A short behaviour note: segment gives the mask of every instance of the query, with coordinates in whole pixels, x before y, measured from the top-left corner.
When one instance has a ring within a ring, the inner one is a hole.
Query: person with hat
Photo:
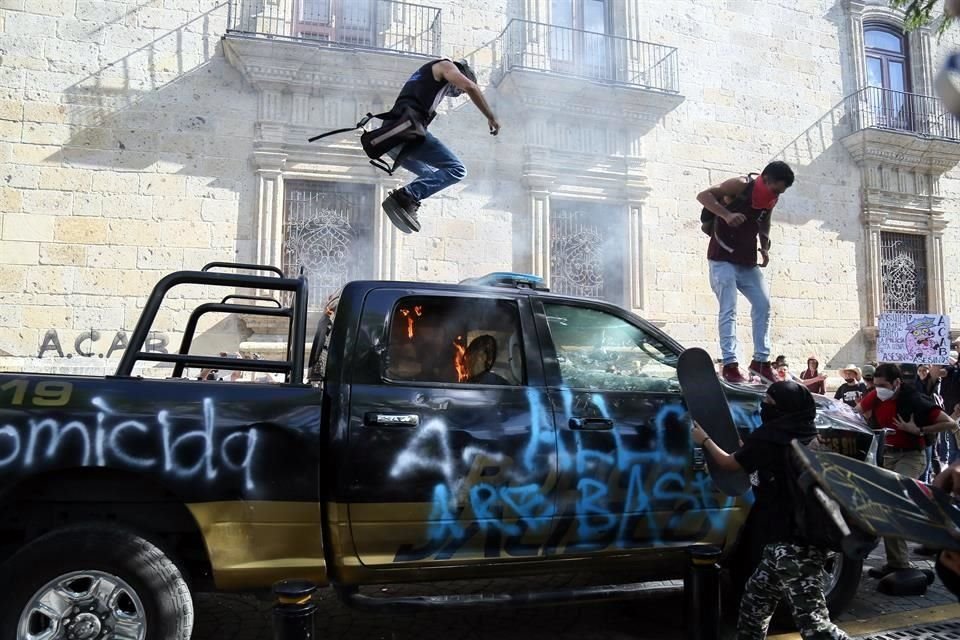
[[[836,390],[835,399],[841,400],[850,407],[856,407],[867,390],[866,386],[861,378],[861,371],[856,365],[851,364],[840,370],[840,374],[844,379],[845,382]]]
[[[871,364],[867,364],[863,366],[861,371],[862,375],[862,379],[866,387],[866,392],[868,392],[875,387],[873,383],[875,371],[875,366]]]
[[[800,375],[800,383],[807,387],[813,393],[823,395],[825,394],[825,376],[819,372],[819,362],[815,356],[809,356],[807,363],[807,367]]]

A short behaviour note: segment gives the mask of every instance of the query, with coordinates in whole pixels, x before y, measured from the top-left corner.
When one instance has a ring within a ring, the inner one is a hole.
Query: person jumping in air
[[[785,162],[775,161],[768,164],[757,178],[756,174],[726,180],[699,193],[696,200],[704,207],[701,217],[702,230],[710,236],[708,251],[710,284],[719,302],[718,326],[723,365],[722,376],[729,382],[745,382],[737,361],[736,312],[738,290],[751,303],[754,355],[748,370],[771,382],[777,379],[769,360],[771,348],[769,336],[770,310],[769,291],[760,269],[769,263],[771,213],[779,198],[794,183],[794,173]],[[762,260],[758,263],[758,250]]]
[[[423,139],[406,147],[398,147],[387,153],[406,169],[418,177],[405,186],[390,193],[381,205],[394,225],[404,233],[419,232],[421,228],[417,212],[423,200],[463,179],[466,175],[466,168],[456,155],[437,138],[427,131]],[[458,97],[465,92],[487,119],[490,135],[497,135],[501,126],[476,83],[476,75],[465,60],[454,62],[448,59],[440,59],[426,63],[414,72],[401,89],[391,112],[398,113],[407,108],[412,108],[422,119],[421,125],[426,128],[436,115],[436,109],[444,97]]]

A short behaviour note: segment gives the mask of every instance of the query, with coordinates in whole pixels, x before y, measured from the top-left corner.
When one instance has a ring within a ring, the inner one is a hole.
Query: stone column
[[[931,313],[947,314],[948,310],[945,293],[943,253],[943,234],[948,222],[942,214],[933,213],[930,220],[930,232],[927,238],[928,283],[929,309]]]
[[[863,19],[864,3],[860,0],[848,0],[848,8],[849,24],[851,39],[851,58],[854,68],[855,89],[860,89],[866,87],[866,79],[863,32]]]
[[[867,310],[866,327],[876,327],[877,317],[882,307],[882,293],[880,243],[880,221],[875,219],[875,215],[865,208],[863,213],[865,248],[865,274],[867,298]]]
[[[530,240],[530,250],[531,270],[533,274],[543,277],[549,286],[550,274],[550,204],[549,193],[545,190],[530,190],[530,198],[531,229]]]
[[[375,217],[373,233],[375,239],[374,243],[376,278],[386,280],[395,280],[399,269],[400,249],[399,235],[395,226],[389,222],[388,218],[379,211]],[[386,198],[389,186],[381,179],[377,184],[374,192],[376,203],[382,202]],[[406,265],[410,267],[408,272],[414,268],[412,265]]]
[[[295,93],[292,95],[291,114],[291,122],[296,125],[309,124],[310,96],[305,93]]]
[[[644,264],[642,208],[640,202],[630,201],[628,205],[628,218],[629,253],[628,263],[629,289],[628,302],[633,309],[645,309]]]
[[[282,267],[283,223],[284,216],[283,205],[283,179],[282,172],[287,154],[270,152],[254,152],[253,157],[257,182],[257,209],[255,219],[256,244],[257,250],[257,263]]]

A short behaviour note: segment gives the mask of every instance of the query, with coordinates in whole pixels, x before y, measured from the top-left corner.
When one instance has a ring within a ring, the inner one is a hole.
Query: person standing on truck
[[[387,154],[399,160],[399,165],[418,176],[415,180],[389,194],[381,205],[392,222],[402,233],[420,232],[421,227],[417,213],[423,200],[463,179],[466,175],[466,168],[456,155],[428,130],[423,141],[409,144],[409,148],[396,148]],[[422,119],[422,127],[427,127],[436,115],[436,109],[444,97],[457,97],[465,93],[487,119],[490,134],[496,136],[500,129],[500,124],[476,83],[476,76],[466,60],[452,61],[448,59],[439,59],[428,62],[416,70],[403,86],[390,112],[398,113],[405,107],[411,107]]]
[[[864,395],[855,409],[880,429],[889,429],[894,432],[886,436],[883,458],[883,467],[909,478],[918,478],[926,466],[924,435],[937,433],[955,428],[955,422],[936,405],[930,397],[920,393],[915,386],[904,382],[902,372],[896,364],[883,363],[876,367],[874,375],[874,389]],[[872,568],[867,572],[872,578],[882,578],[891,573],[912,568],[909,558],[906,540],[884,538],[886,564],[880,568]]]
[[[771,214],[778,199],[794,182],[794,172],[785,162],[775,161],[768,164],[761,173],[726,180],[699,193],[697,199],[704,209],[701,215],[702,230],[710,236],[707,254],[711,286],[719,302],[718,329],[723,362],[722,376],[729,382],[746,382],[740,370],[737,357],[736,314],[738,290],[750,301],[754,351],[749,370],[770,382],[776,379],[769,360],[771,348],[769,333],[770,315],[770,295],[761,270],[769,264]],[[761,258],[758,265],[758,250]]]
[[[788,484],[793,481],[786,463],[791,441],[795,439],[806,445],[816,438],[816,404],[809,390],[798,382],[782,381],[770,385],[761,405],[761,426],[745,438],[740,448],[731,454],[719,447],[697,423],[693,428],[692,439],[724,470],[757,473],[758,484],[754,488],[756,500],[749,515],[747,526],[757,533],[755,542],[760,548],[760,562],[747,583],[741,602],[737,630],[737,640],[761,640],[765,638],[774,611],[780,599],[785,598],[803,639],[848,640],[849,636],[830,621],[821,579],[827,551],[806,543],[794,517],[797,505]]]

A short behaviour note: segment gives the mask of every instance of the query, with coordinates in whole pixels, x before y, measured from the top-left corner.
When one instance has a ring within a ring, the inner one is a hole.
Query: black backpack
[[[378,114],[367,113],[365,117],[353,127],[341,128],[311,137],[307,142],[312,142],[335,134],[362,129],[372,119],[377,118],[382,120],[381,127],[364,132],[360,137],[361,146],[370,160],[370,164],[392,175],[399,165],[403,157],[415,146],[424,140],[426,135],[427,119],[421,112],[409,106],[396,106],[390,111]],[[401,148],[392,166],[380,158],[398,146]]]
[[[849,528],[844,521],[838,506],[826,496],[796,459],[794,452],[788,446],[786,457],[786,467],[789,471],[790,479],[787,485],[794,507],[794,527],[799,543],[832,551],[845,551],[843,541],[849,533]],[[832,504],[832,509],[826,508],[825,503]],[[797,441],[797,446],[806,446]]]
[[[756,178],[760,174],[751,173],[747,175],[748,181],[747,185],[733,201],[724,205],[728,208],[736,206],[738,207],[751,196],[753,184]],[[715,227],[716,215],[708,210],[707,208],[703,208],[700,215],[701,227],[702,232],[709,236],[713,236]]]

